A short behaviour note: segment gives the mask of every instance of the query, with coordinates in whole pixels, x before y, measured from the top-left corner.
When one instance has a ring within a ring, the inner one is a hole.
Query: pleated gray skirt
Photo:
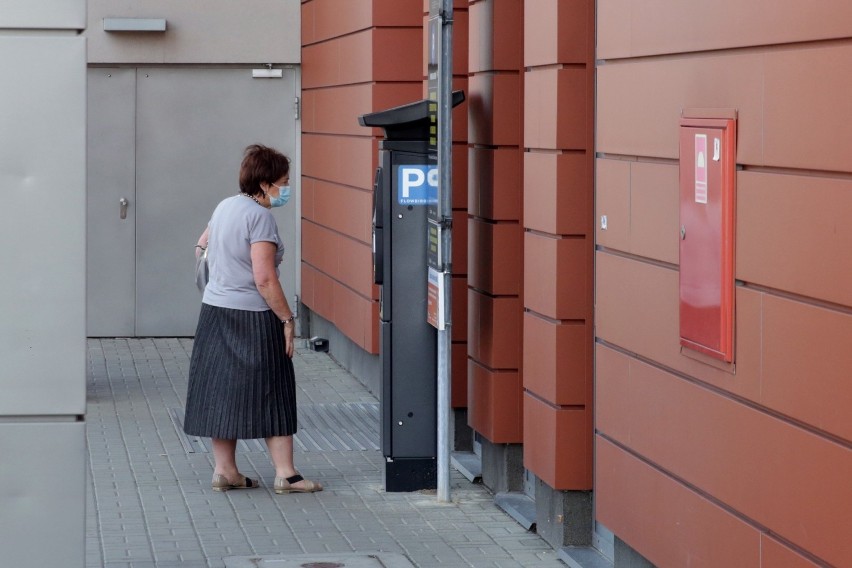
[[[293,364],[285,352],[283,326],[272,311],[257,312],[202,305],[191,357],[184,427],[185,432],[190,435],[227,439],[249,439],[291,435],[297,431],[295,378]]]

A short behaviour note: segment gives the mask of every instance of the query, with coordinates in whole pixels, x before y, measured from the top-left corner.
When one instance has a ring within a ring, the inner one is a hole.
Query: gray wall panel
[[[51,29],[84,29],[86,22],[86,0],[0,0],[0,28]]]
[[[0,41],[0,72],[5,86],[0,93],[0,244],[0,370],[0,415],[84,414],[85,408],[85,219],[86,78],[85,41],[82,37],[1,36]]]
[[[172,0],[129,0],[118,5],[114,0],[89,0],[88,28],[85,35],[89,38],[89,63],[119,63],[148,64],[193,63],[223,64],[228,63],[286,63],[295,64],[301,62],[300,33],[301,1],[297,0],[186,0],[177,3]],[[142,18],[166,18],[168,29],[164,32],[104,32],[103,17]]]
[[[81,422],[60,423],[0,423],[0,484],[3,489],[2,505],[0,509],[0,565],[11,567],[48,567],[81,568],[85,565],[85,488],[86,470],[85,425]]]

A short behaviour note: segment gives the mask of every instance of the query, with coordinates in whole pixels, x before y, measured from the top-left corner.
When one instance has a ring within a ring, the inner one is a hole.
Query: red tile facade
[[[302,3],[302,145],[304,201],[302,229],[303,233],[302,292],[305,304],[328,321],[368,353],[378,353],[378,291],[372,283],[370,226],[373,176],[377,161],[377,141],[381,134],[379,129],[367,129],[359,126],[357,116],[413,101],[422,98],[422,13],[420,0],[309,0]]]
[[[652,3],[622,0],[602,4],[598,17],[595,307],[596,329],[596,499],[598,520],[656,566],[852,566],[852,548],[844,535],[852,533],[852,484],[852,424],[846,410],[852,402],[852,366],[848,346],[852,340],[852,233],[843,219],[850,207],[852,170],[845,156],[852,148],[852,136],[841,117],[850,114],[850,77],[830,70],[852,62],[850,4],[836,1],[813,5],[798,1],[774,6],[770,20],[762,3],[726,0],[711,7],[689,6],[673,0]],[[734,364],[725,366],[679,347],[678,123],[684,109],[737,113]]]
[[[592,488],[593,360],[593,271],[594,237],[591,220],[593,214],[594,122],[594,1],[564,1],[524,2],[524,110],[523,114],[524,176],[524,307],[526,311],[523,334],[525,407],[524,466],[552,488],[562,490],[588,490]]]
[[[469,177],[469,236],[468,353],[471,371],[468,376],[468,424],[492,443],[519,443],[523,441],[522,400],[522,303],[523,271],[521,175],[523,165],[522,126],[523,93],[522,68],[523,1],[519,0],[473,0],[469,7]]]
[[[455,86],[466,91],[467,102],[454,113],[453,407],[467,407],[469,425],[493,444],[523,444],[524,466],[552,490],[595,490],[595,519],[656,566],[814,567],[852,565],[852,484],[852,382],[852,232],[847,218],[852,207],[851,131],[852,78],[836,71],[852,62],[852,10],[844,0],[783,2],[766,18],[764,2],[733,0],[698,6],[675,0],[469,0],[455,1]],[[303,294],[306,303],[369,352],[376,353],[376,291],[368,271],[370,194],[379,132],[360,131],[353,122],[359,114],[423,97],[426,0],[308,0],[303,3],[305,117],[303,123]],[[683,109],[732,109],[737,112],[735,359],[729,366],[681,348],[679,342],[679,184],[678,125]],[[387,45],[406,45],[392,59],[378,55]]]

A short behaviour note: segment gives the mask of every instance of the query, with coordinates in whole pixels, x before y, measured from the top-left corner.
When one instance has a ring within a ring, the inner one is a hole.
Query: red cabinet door
[[[679,288],[681,345],[727,362],[733,362],[734,278],[735,133],[735,121],[731,119],[682,119],[680,131],[680,269]]]

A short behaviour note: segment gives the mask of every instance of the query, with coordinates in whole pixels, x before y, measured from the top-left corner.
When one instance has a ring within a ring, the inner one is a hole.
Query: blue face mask
[[[276,197],[269,195],[270,203],[271,207],[279,207],[285,205],[289,200],[291,192],[291,189],[289,185],[285,185],[281,186],[274,186],[279,188],[279,196]]]

